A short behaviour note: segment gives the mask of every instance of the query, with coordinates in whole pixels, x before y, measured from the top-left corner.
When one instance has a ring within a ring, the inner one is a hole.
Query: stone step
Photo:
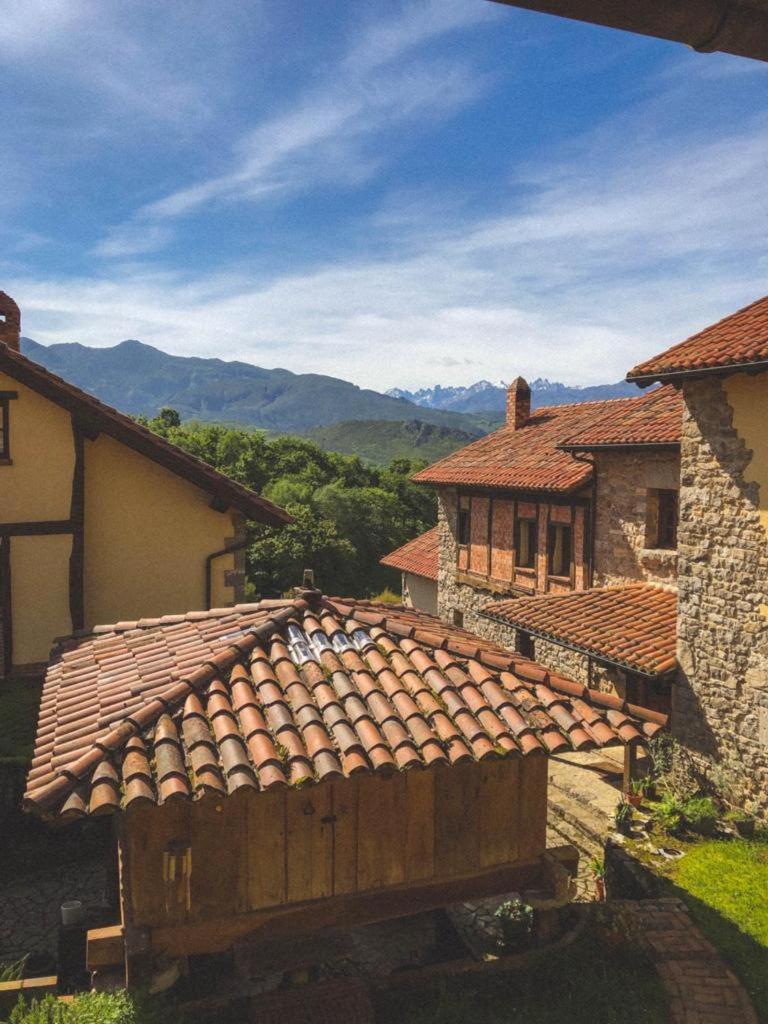
[[[591,859],[602,855],[602,846],[575,826],[567,819],[551,813],[548,827],[549,845],[567,843],[574,846],[580,854],[580,864],[579,871],[582,872]]]
[[[550,812],[560,818],[568,821],[583,834],[586,839],[602,847],[606,836],[611,830],[611,821],[601,814],[597,814],[573,799],[568,795],[551,786],[548,801]]]

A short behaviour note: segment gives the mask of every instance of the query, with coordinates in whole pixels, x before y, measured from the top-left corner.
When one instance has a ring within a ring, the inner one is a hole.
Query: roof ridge
[[[96,738],[89,749],[64,770],[58,771],[54,780],[36,790],[32,789],[25,794],[23,804],[26,809],[48,810],[64,795],[70,786],[79,784],[89,777],[104,758],[123,748],[132,737],[139,736],[164,714],[172,713],[191,692],[197,692],[220,673],[231,667],[242,657],[250,653],[258,644],[300,612],[310,607],[307,599],[300,597],[295,599],[284,609],[257,626],[252,627],[242,638],[229,644],[188,676],[180,678],[163,697],[155,696],[123,721]]]

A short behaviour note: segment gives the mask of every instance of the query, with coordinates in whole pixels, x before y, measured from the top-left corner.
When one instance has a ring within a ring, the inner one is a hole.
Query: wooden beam
[[[84,436],[73,416],[72,426],[74,453],[74,465],[71,497],[70,518],[73,530],[73,537],[69,571],[69,602],[72,631],[82,630],[85,625],[84,598],[84,556],[85,534],[84,520],[85,510],[85,465]]]
[[[13,628],[10,538],[5,536],[0,538],[0,658],[3,673],[6,677],[13,672]]]
[[[74,532],[71,520],[55,520],[53,521],[31,521],[4,523],[0,523],[0,537],[66,534]]]
[[[495,0],[508,5],[686,44],[695,50],[706,53],[719,51],[768,62],[768,13],[760,3],[753,0],[621,0]]]
[[[153,954],[164,953],[174,956],[223,952],[248,935],[259,941],[266,928],[271,939],[327,928],[346,928],[416,914],[464,900],[485,897],[500,893],[539,888],[548,877],[548,868],[541,856],[533,861],[516,863],[488,870],[477,870],[461,878],[433,880],[419,885],[408,884],[364,894],[336,896],[196,923],[162,926],[149,930]]]
[[[626,794],[630,791],[632,781],[635,775],[637,756],[637,746],[633,744],[626,744],[624,748],[623,777],[623,790]]]
[[[88,972],[106,968],[124,966],[125,948],[124,930],[122,924],[118,924],[101,928],[91,929],[87,932],[87,944],[86,961]]]

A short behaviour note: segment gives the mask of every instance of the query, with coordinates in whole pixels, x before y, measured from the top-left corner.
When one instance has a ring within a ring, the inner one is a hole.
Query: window
[[[464,616],[463,612],[457,609],[453,609],[452,615],[453,625],[457,627],[462,628],[464,624]]]
[[[528,633],[519,630],[517,647],[520,654],[529,659],[535,660],[535,644],[532,636]]]
[[[463,546],[469,544],[470,534],[470,501],[469,497],[461,497],[459,501],[458,524],[458,543]]]
[[[537,523],[535,519],[518,518],[516,524],[516,568],[535,568],[536,549]]]
[[[675,549],[677,545],[678,491],[670,489],[652,489],[648,491],[646,521],[646,547],[660,549]]]
[[[548,571],[549,575],[561,577],[569,577],[571,572],[571,556],[572,552],[571,533],[571,526],[557,523],[550,523],[548,535]]]
[[[675,490],[659,490],[658,495],[658,537],[657,548],[675,549],[677,541],[678,495]]]

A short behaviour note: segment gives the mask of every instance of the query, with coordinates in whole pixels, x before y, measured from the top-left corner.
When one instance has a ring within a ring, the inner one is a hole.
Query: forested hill
[[[155,416],[162,407],[174,407],[184,419],[247,425],[285,433],[304,431],[345,419],[399,421],[415,419],[463,431],[475,438],[488,430],[486,418],[435,409],[425,410],[405,399],[391,397],[337,378],[315,374],[296,374],[283,369],[266,369],[247,363],[208,358],[173,356],[132,339],[109,348],[93,348],[74,343],[44,346],[22,337],[23,354],[123,412],[134,415]]]
[[[379,565],[379,558],[436,524],[436,500],[434,488],[413,484],[410,477],[425,464],[423,460],[395,459],[387,467],[366,465],[358,457],[323,451],[306,438],[288,437],[267,438],[263,432],[206,424],[180,424],[177,411],[168,408],[146,425],[179,446],[283,507],[294,517],[291,524],[277,528],[251,523],[251,543],[246,553],[251,597],[281,595],[300,583],[304,568],[313,568],[317,584],[328,593],[370,597],[387,587],[400,593],[400,573]]]
[[[312,429],[305,435],[326,451],[333,451],[348,455],[355,455],[367,461],[382,465],[401,458],[418,459],[431,463],[472,442],[476,438],[465,431],[424,422],[420,419],[403,422],[374,420],[345,421]]]

